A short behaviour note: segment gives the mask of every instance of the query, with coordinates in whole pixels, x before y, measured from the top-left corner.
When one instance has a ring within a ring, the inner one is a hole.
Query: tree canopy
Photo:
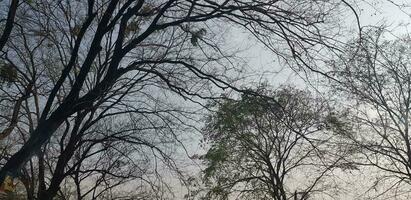
[[[208,195],[213,199],[219,198],[225,199],[231,196],[236,196],[242,199],[274,199],[278,200],[295,199],[304,199],[329,189],[322,181],[333,169],[341,167],[354,168],[351,163],[343,162],[348,150],[341,146],[337,147],[338,151],[334,151],[329,142],[333,141],[340,133],[336,131],[339,125],[334,119],[338,117],[325,100],[313,96],[308,92],[289,87],[285,87],[272,91],[263,87],[258,89],[258,93],[265,96],[244,95],[238,100],[225,100],[215,105],[216,113],[209,116],[204,130],[206,139],[211,146],[204,157],[207,167],[204,172],[206,183],[211,185],[211,190]],[[294,180],[299,180],[297,184]]]

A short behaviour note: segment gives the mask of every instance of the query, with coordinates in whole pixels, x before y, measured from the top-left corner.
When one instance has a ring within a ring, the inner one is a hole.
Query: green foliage
[[[214,171],[215,171],[218,164],[225,161],[228,155],[224,146],[225,145],[219,145],[219,146],[211,148],[204,157],[204,159],[208,160],[210,162],[208,166],[204,171],[206,177],[210,177],[212,176]]]
[[[350,123],[346,121],[345,120],[346,115],[342,114],[338,114],[333,112],[328,115],[327,115],[325,119],[326,121],[326,128],[339,135],[347,137],[352,137],[352,130],[350,126]]]
[[[130,35],[138,33],[140,30],[140,28],[139,21],[135,20],[135,21],[130,22],[126,28],[125,30],[125,34],[126,36],[130,36]]]
[[[17,79],[17,71],[15,67],[11,64],[7,63],[2,62],[4,63],[0,63],[0,81],[3,82],[9,82],[7,83],[15,82]]]
[[[154,6],[149,4],[145,4],[142,8],[141,11],[141,15],[153,15],[154,13]]]
[[[274,173],[287,173],[279,176],[289,177],[291,172],[295,170],[305,162],[310,166],[319,156],[323,158],[329,154],[329,150],[321,139],[333,136],[330,132],[338,131],[342,133],[349,131],[348,126],[344,120],[340,119],[341,114],[332,112],[333,108],[323,99],[314,97],[308,92],[290,87],[285,87],[275,90],[270,90],[267,86],[262,86],[245,93],[238,99],[226,99],[209,106],[216,111],[207,118],[205,129],[203,129],[205,139],[211,146],[207,153],[203,158],[207,167],[204,171],[204,181],[209,187],[209,195],[211,199],[226,198],[230,193],[241,191],[242,198],[249,199],[272,199],[273,188],[284,187],[283,183],[275,183],[278,185],[267,186],[273,183],[260,177],[270,177],[269,169],[290,169],[283,172],[278,171]],[[339,166],[334,166],[350,170],[356,169],[354,165],[343,164]],[[307,137],[315,139],[310,142]],[[285,196],[292,196],[291,192]],[[316,173],[322,170],[312,171]]]
[[[197,31],[192,32],[191,42],[193,46],[198,46],[198,40],[202,38],[206,33],[206,29],[202,28]]]
[[[71,29],[71,33],[75,36],[78,36],[80,33],[81,29],[80,25],[76,25]]]

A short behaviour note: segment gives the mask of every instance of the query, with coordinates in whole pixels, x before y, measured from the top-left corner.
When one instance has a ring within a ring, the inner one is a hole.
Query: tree
[[[333,133],[340,127],[334,120],[337,116],[326,102],[320,98],[316,98],[307,92],[286,86],[273,92],[264,87],[257,90],[262,96],[243,95],[239,100],[225,100],[215,105],[217,111],[209,117],[204,131],[205,137],[211,147],[204,157],[207,167],[204,172],[205,182],[211,186],[208,197],[212,199],[227,199],[231,196],[248,199],[273,199],[277,200],[296,199],[303,200],[329,189],[324,180],[334,168],[340,167],[346,169],[355,168],[351,163],[347,163],[344,158],[348,154],[348,150],[341,146],[332,147],[330,142],[337,138],[338,134]]]
[[[9,8],[7,12],[7,18],[6,16],[4,27],[2,27],[3,31],[0,37],[0,50],[2,50],[10,36],[12,29],[14,25],[14,20],[18,6],[19,6],[19,0],[11,0]]]
[[[332,64],[332,70],[329,74],[335,79],[331,81],[334,90],[342,94],[343,99],[352,111],[351,121],[356,124],[354,130],[357,134],[347,135],[353,148],[358,149],[358,163],[363,166],[374,167],[384,173],[374,184],[375,189],[380,183],[387,189],[400,188],[404,184],[409,185],[411,178],[411,146],[409,124],[410,126],[411,87],[410,56],[410,38],[406,36],[393,40],[387,40],[383,38],[386,33],[383,28],[373,28],[364,33],[363,38],[357,40],[347,47],[346,54],[341,55],[341,60]]]
[[[328,42],[321,31],[324,25],[329,25],[327,19],[336,18],[332,13],[341,5],[340,1],[316,1],[308,0],[280,1],[276,0],[254,1],[229,0],[220,2],[210,1],[161,1],[115,0],[107,1],[88,0],[87,2],[75,1],[32,1],[16,11],[16,35],[8,42],[2,57],[8,72],[7,78],[8,86],[2,85],[2,96],[8,97],[2,101],[4,108],[15,107],[14,112],[3,115],[6,122],[13,116],[7,138],[18,128],[26,138],[18,151],[11,150],[11,156],[3,159],[5,163],[0,170],[0,183],[8,173],[18,177],[23,166],[34,155],[38,155],[38,168],[43,168],[43,156],[48,150],[45,146],[61,129],[77,134],[73,129],[109,116],[121,119],[131,113],[142,110],[136,104],[145,104],[146,94],[153,91],[174,97],[196,102],[203,98],[214,98],[207,89],[212,91],[216,88],[241,91],[232,84],[231,71],[238,69],[230,52],[225,52],[222,44],[214,40],[220,29],[215,26],[228,24],[249,30],[254,34],[270,39],[287,43],[293,53],[317,44],[321,45]],[[71,159],[75,150],[71,150],[62,158],[64,163]],[[43,175],[39,173],[39,186],[44,187]],[[276,52],[280,52],[283,46],[279,45]],[[63,144],[67,141],[62,137]]]
[[[171,170],[178,171],[171,154],[178,145],[176,140],[179,136],[173,132],[179,130],[172,118],[166,119],[171,112],[157,108],[156,110],[137,113],[129,113],[131,119],[118,120],[112,117],[107,117],[103,120],[88,120],[82,125],[75,125],[81,120],[76,120],[72,131],[58,134],[49,142],[44,150],[46,163],[49,169],[45,170],[44,177],[49,180],[46,186],[38,190],[37,199],[50,199],[60,192],[61,184],[65,181],[69,181],[74,189],[76,199],[99,199],[109,195],[114,199],[114,194],[121,192],[123,197],[127,197],[127,192],[131,195],[143,194],[148,191],[152,191],[151,197],[166,192],[162,185],[161,175],[157,166],[165,165]],[[127,185],[133,189],[131,190],[120,188]],[[97,121],[96,125],[91,124]]]

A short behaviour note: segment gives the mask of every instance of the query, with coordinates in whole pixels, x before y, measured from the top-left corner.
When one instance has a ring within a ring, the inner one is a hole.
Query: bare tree
[[[157,171],[158,166],[164,165],[175,173],[179,173],[178,168],[173,162],[173,149],[180,145],[178,132],[187,121],[189,116],[193,114],[177,106],[172,105],[161,99],[161,95],[149,91],[159,82],[148,75],[137,87],[132,78],[123,78],[119,80],[120,86],[114,88],[92,108],[89,109],[91,114],[79,113],[74,117],[69,117],[38,153],[36,159],[31,158],[19,176],[26,188],[28,199],[51,199],[56,195],[63,198],[62,184],[71,185],[75,192],[76,199],[93,198],[102,198],[111,193],[119,192],[124,185],[143,187],[143,190],[135,189],[128,196],[135,196],[139,193],[143,194],[149,190],[154,192],[150,194],[152,198],[158,198],[161,193],[167,192],[171,193]],[[12,138],[17,141],[25,141],[29,135],[23,125],[14,132],[20,134],[20,139]],[[32,112],[28,108],[23,106],[23,116],[30,116]],[[141,99],[137,102],[130,98],[125,98],[125,94],[132,96],[137,96]],[[34,126],[33,120],[25,120],[21,118],[30,127]],[[110,199],[115,197],[111,194]],[[134,102],[129,104],[124,102]]]
[[[172,154],[177,146],[179,146],[178,141],[179,136],[173,131],[178,131],[178,126],[171,115],[173,111],[160,109],[159,104],[157,109],[152,111],[146,110],[145,112],[133,110],[126,111],[133,118],[128,120],[126,118],[119,120],[112,117],[108,117],[104,119],[92,120],[85,123],[83,127],[89,127],[90,123],[97,122],[98,124],[89,129],[80,128],[76,133],[67,134],[68,144],[63,144],[62,138],[58,138],[57,142],[63,151],[47,150],[50,156],[46,160],[53,160],[54,155],[60,155],[55,164],[48,164],[52,167],[51,174],[52,177],[47,189],[38,195],[40,199],[50,199],[58,192],[61,182],[66,179],[71,178],[76,186],[78,200],[87,197],[94,199],[101,198],[111,192],[121,190],[121,186],[128,185],[133,187],[134,191],[133,195],[138,194],[137,186],[143,187],[149,187],[156,192],[152,195],[159,194],[168,188],[160,188],[168,186],[161,181],[161,175],[157,171],[158,166],[164,165],[171,170],[178,172],[178,168],[174,162]],[[176,110],[176,115],[182,117]],[[144,194],[144,190],[139,192]]]
[[[373,28],[364,33],[363,37],[349,45],[345,54],[340,57],[342,61],[333,63],[333,70],[329,73],[335,79],[331,82],[335,90],[347,98],[341,98],[352,110],[352,115],[350,119],[355,125],[355,134],[348,134],[352,147],[358,150],[358,164],[363,166],[374,167],[385,173],[375,182],[374,187],[382,183],[384,190],[399,188],[404,184],[409,185],[411,176],[411,167],[410,114],[411,99],[410,38],[406,36],[392,41],[383,39],[385,32],[384,28]]]

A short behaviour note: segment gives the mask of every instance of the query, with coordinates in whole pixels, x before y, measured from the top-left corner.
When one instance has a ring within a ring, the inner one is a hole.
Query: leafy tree
[[[271,91],[263,87],[256,90],[261,96],[242,95],[239,100],[225,100],[215,105],[216,112],[210,116],[204,129],[205,138],[211,146],[204,158],[208,167],[204,171],[204,178],[210,189],[207,198],[216,199],[227,199],[231,196],[248,199],[274,199],[278,200],[295,199],[309,199],[309,197],[327,190],[329,186],[324,180],[334,168],[356,168],[350,163],[345,162],[345,156],[349,154],[347,149],[342,146],[333,146],[329,143],[340,135],[335,133],[339,126],[333,119],[338,117],[333,110],[323,99],[314,97],[308,92],[289,87],[284,87],[275,91]]]

